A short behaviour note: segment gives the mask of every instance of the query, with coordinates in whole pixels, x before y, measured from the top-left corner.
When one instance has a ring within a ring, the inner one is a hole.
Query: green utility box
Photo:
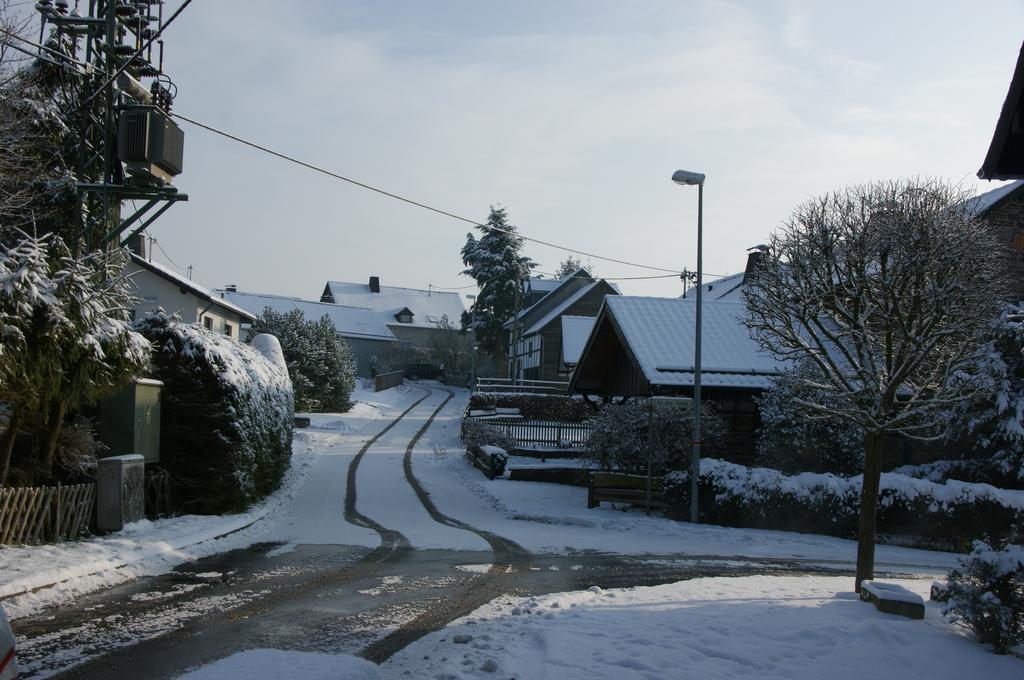
[[[163,382],[150,379],[137,379],[127,387],[103,401],[100,410],[100,439],[109,449],[104,456],[118,456],[132,454],[142,455],[146,464],[159,462],[160,426],[160,394]]]

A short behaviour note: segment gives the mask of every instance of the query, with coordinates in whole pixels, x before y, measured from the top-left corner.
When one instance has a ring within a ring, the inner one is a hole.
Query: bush
[[[306,320],[301,310],[292,310],[286,313],[279,313],[267,306],[250,327],[249,340],[260,334],[275,335],[279,340],[293,385],[296,408],[301,411],[316,412],[345,412],[351,407],[350,397],[355,385],[355,367],[350,348],[345,340],[339,336],[333,323],[326,314],[317,321]]]
[[[982,643],[991,644],[997,654],[1006,654],[1013,647],[1024,642],[1024,546],[1009,544],[1000,549],[994,549],[979,540],[970,555],[960,561],[960,566],[949,572],[949,604],[944,613],[970,627]]]
[[[1014,470],[1008,470],[1001,460],[993,458],[975,459],[944,460],[918,465],[909,465],[896,468],[892,472],[938,483],[942,483],[951,480],[986,484],[1005,489],[1024,489],[1024,479]]]
[[[844,478],[829,474],[804,473],[790,477],[766,468],[749,468],[719,460],[703,459],[699,485],[701,520],[720,525],[805,532],[853,538],[857,535],[861,477]],[[877,519],[878,533],[914,539],[921,545],[964,551],[978,538],[1007,539],[1024,520],[1024,493],[994,488],[985,484],[971,484],[953,481],[942,484],[889,473],[882,475]],[[670,515],[688,517],[690,484],[688,472],[675,472],[665,476],[664,491]]]
[[[134,323],[134,327],[152,342],[156,349],[153,360],[155,377],[163,381],[161,413],[161,463],[170,473],[172,497],[178,511],[213,514],[240,511],[278,488],[290,461],[294,411],[292,387],[288,375],[251,347],[237,343],[224,336],[168,317],[160,310]]]
[[[654,408],[653,421],[647,402],[633,402],[620,405],[604,405],[593,421],[594,429],[587,442],[587,457],[603,470],[614,470],[632,474],[647,474],[649,430],[653,432],[653,447],[650,452],[652,474],[663,474],[668,471],[683,469],[689,466],[692,454],[692,407],[687,403],[676,406],[658,406]],[[706,403],[702,405],[702,435],[706,452],[713,452],[723,443],[726,432],[725,422],[718,417],[710,404]]]
[[[471,418],[463,418],[462,435],[463,442],[467,448],[486,446],[496,446],[508,452],[514,450],[517,442],[506,434],[504,430],[485,421]]]
[[[864,439],[862,429],[844,420],[801,406],[801,401],[826,405],[837,400],[823,391],[808,390],[797,378],[813,369],[803,365],[790,374],[784,374],[774,381],[771,389],[754,398],[760,413],[761,426],[758,432],[758,464],[787,473],[814,472],[853,475],[863,470]]]
[[[489,393],[475,392],[470,395],[469,410],[491,410],[495,408],[518,408],[524,418],[568,422],[581,422],[593,416],[595,410],[581,398],[557,395],[542,395],[503,393]]]

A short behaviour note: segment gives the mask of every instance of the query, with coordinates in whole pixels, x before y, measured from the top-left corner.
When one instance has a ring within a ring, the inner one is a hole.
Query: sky
[[[179,89],[174,111],[327,169],[481,222],[492,205],[502,205],[522,234],[604,256],[673,270],[696,265],[697,188],[673,185],[670,174],[680,168],[704,173],[704,270],[719,275],[743,270],[747,248],[764,242],[797,205],[822,193],[861,181],[933,175],[981,192],[999,185],[976,180],[1021,47],[1024,2],[725,2],[655,1],[378,2],[219,0],[192,3],[166,32],[166,70]],[[470,286],[459,253],[470,225],[325,177],[185,124],[185,170],[175,183],[191,200],[174,207],[149,229],[159,244],[153,258],[178,269],[191,266],[193,279],[204,285],[318,299],[326,280],[363,281],[376,274],[383,284],[421,288]],[[675,296],[682,291],[678,278],[618,281],[625,294]],[[596,274],[607,277],[649,276],[662,273],[589,258]],[[524,251],[552,273],[568,252],[528,243]]]

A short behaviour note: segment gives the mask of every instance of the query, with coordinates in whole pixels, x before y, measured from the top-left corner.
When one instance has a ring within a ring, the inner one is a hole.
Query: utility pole
[[[78,107],[71,115],[77,119],[78,145],[75,168],[78,231],[73,248],[76,253],[119,246],[140,234],[176,202],[189,199],[170,183],[182,170],[183,133],[171,119],[170,108],[177,89],[164,71],[163,0],[89,0],[86,15],[79,14],[78,3],[70,9],[68,0],[39,0],[35,6],[40,14],[40,42],[48,47],[39,58],[56,62],[74,76],[78,91],[69,103]],[[126,199],[143,202],[128,218],[122,218],[121,207]],[[139,80],[145,78],[153,79],[148,90]]]

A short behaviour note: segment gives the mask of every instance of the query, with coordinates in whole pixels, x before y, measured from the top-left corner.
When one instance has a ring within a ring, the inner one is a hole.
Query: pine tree
[[[561,262],[555,272],[556,278],[561,279],[570,276],[582,268],[588,275],[593,276],[593,266],[589,264],[585,265],[582,264],[580,258],[574,257],[570,254],[567,254],[566,259]]]
[[[480,290],[470,312],[464,313],[462,323],[464,328],[472,328],[481,351],[492,356],[504,356],[506,344],[503,324],[513,316],[521,302],[523,284],[535,264],[529,257],[522,255],[523,239],[517,235],[515,227],[509,223],[506,208],[491,206],[487,224],[476,227],[481,233],[479,239],[469,232],[461,252],[463,261],[467,268],[462,273],[475,279]]]

